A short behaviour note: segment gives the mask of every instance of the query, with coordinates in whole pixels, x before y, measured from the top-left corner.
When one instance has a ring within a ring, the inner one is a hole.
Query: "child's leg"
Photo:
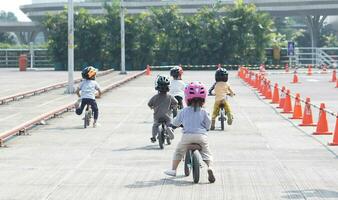
[[[215,177],[213,172],[212,161],[212,154],[211,154],[208,142],[208,140],[207,136],[203,135],[202,135],[200,139],[199,145],[200,144],[202,148],[200,151],[201,156],[204,162],[207,164],[208,168],[208,179],[210,183],[214,183],[215,181]]]
[[[189,143],[194,143],[191,140],[191,135],[183,134],[181,140],[178,144],[175,150],[173,158],[172,166],[172,170],[176,170],[180,162],[183,158],[184,157],[187,150],[187,145],[191,144]]]
[[[159,130],[160,123],[159,123],[156,121],[155,120],[152,128],[152,137],[155,138],[156,138],[157,134],[158,134]]]
[[[220,101],[215,101],[213,109],[212,120],[215,120],[218,115],[219,115],[220,105]]]
[[[228,125],[231,125],[233,121],[233,115],[232,115],[230,106],[228,102],[226,100],[224,103],[224,108],[227,115],[227,121]]]
[[[167,127],[166,131],[169,136],[169,137],[171,140],[174,139],[174,131],[173,133],[174,129],[172,128],[171,119],[170,119],[166,121],[166,125]]]
[[[92,100],[90,103],[92,109],[94,114],[94,122],[96,122],[98,118],[99,113],[97,104],[95,100]]]
[[[215,128],[215,120],[218,115],[219,115],[220,105],[220,101],[215,101],[213,109],[212,119],[211,124],[211,128],[209,129],[214,130]]]
[[[82,99],[81,102],[81,106],[75,110],[75,111],[77,115],[81,115],[84,109],[87,104],[87,100],[86,99]]]

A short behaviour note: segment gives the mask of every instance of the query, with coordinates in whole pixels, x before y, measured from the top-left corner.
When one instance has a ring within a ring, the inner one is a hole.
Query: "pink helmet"
[[[205,87],[202,83],[198,82],[192,82],[186,86],[184,91],[185,93],[185,100],[188,101],[195,98],[200,98],[205,99],[206,97],[206,92]]]

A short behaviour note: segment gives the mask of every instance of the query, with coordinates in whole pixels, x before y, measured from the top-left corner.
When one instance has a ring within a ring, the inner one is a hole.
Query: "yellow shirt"
[[[220,101],[224,100],[226,95],[229,94],[233,95],[233,92],[230,87],[228,83],[226,82],[217,82],[215,86],[215,101]]]

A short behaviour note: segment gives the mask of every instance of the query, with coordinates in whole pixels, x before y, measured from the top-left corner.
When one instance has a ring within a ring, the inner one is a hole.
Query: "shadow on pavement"
[[[83,126],[84,125],[76,125],[78,126],[73,126],[57,127],[52,127],[50,128],[46,127],[45,130],[76,130],[83,129],[85,130]],[[89,129],[93,127],[88,127]]]
[[[131,188],[143,188],[154,187],[162,185],[167,185],[184,186],[189,186],[194,185],[193,181],[181,180],[177,179],[180,178],[182,178],[186,176],[177,176],[179,177],[165,178],[157,180],[143,181],[137,181],[133,184],[127,185],[124,187]]]
[[[338,197],[338,192],[336,191],[327,190],[323,189],[310,189],[306,190],[297,190],[287,191],[283,192],[288,194],[282,196],[282,198],[291,199],[300,199],[315,198],[315,197],[322,198],[332,198],[337,199]]]
[[[145,150],[161,150],[158,145],[153,144],[155,145],[150,145],[138,147],[130,148],[127,147],[118,149],[114,149],[111,151],[130,151]]]

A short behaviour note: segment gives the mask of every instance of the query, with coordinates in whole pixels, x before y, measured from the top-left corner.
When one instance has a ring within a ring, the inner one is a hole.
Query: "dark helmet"
[[[170,83],[169,77],[162,75],[158,75],[155,82],[155,88],[156,90],[165,92],[169,91],[169,87]]]
[[[96,74],[96,69],[93,67],[91,66],[87,66],[89,67],[85,67],[82,71],[82,78],[89,80],[95,80]]]
[[[178,66],[176,66],[170,69],[170,75],[175,78],[177,78],[183,74],[183,70],[182,67]]]
[[[221,82],[219,81],[226,82],[228,81],[228,74],[227,70],[223,68],[220,68],[216,70],[215,77],[216,82]]]

